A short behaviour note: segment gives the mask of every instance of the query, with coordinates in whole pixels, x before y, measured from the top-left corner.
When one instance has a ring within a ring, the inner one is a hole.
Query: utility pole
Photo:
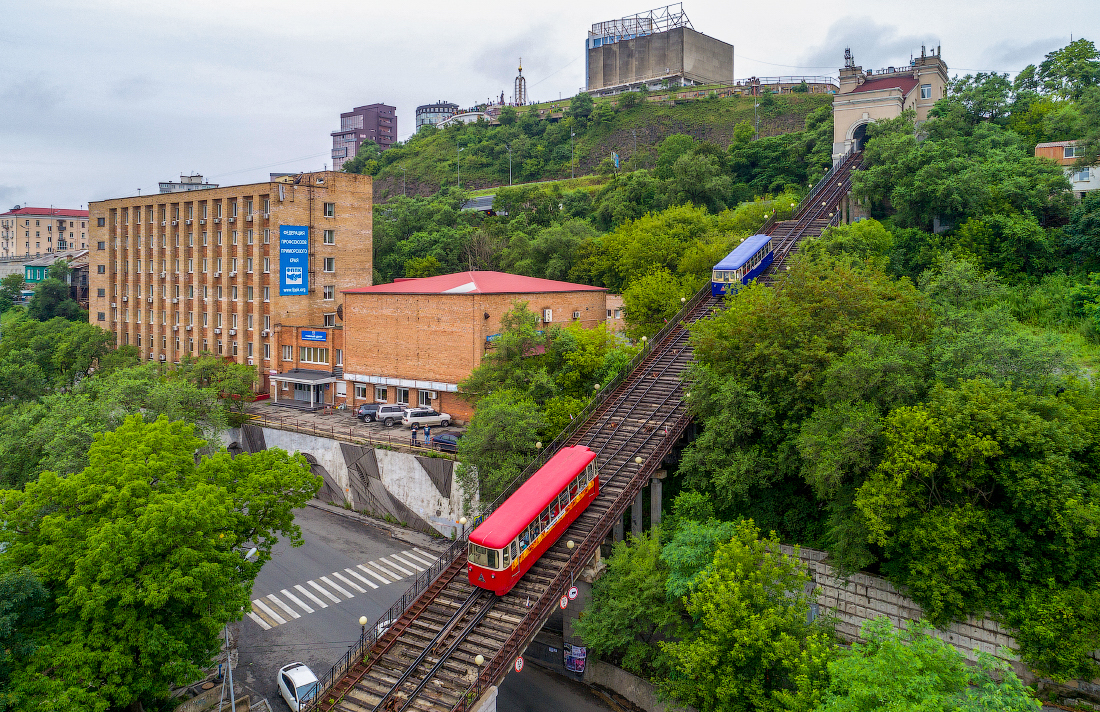
[[[460,153],[462,149],[463,151],[463,147],[457,146],[456,142],[457,149],[458,173],[458,188],[461,189],[461,176]]]
[[[402,165],[401,169],[403,173],[403,197],[407,197],[406,190],[406,168]]]
[[[631,161],[636,171],[637,165],[636,157],[637,151],[636,130],[632,128],[633,142],[633,151]]]
[[[512,184],[512,168],[511,147],[509,143],[507,146],[508,151],[509,169],[509,186],[513,185]]]

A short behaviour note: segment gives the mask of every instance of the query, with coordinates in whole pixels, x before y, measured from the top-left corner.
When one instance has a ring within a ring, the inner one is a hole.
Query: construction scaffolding
[[[589,48],[620,41],[658,33],[681,27],[694,29],[682,6],[681,2],[634,15],[593,24],[589,33]]]

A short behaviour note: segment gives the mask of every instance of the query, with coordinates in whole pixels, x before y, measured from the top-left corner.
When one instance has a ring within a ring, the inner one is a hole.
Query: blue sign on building
[[[280,230],[279,257],[280,261],[280,296],[308,295],[308,280],[309,228],[305,226],[281,225]]]
[[[327,339],[327,332],[319,330],[301,330],[301,340],[306,341],[325,342]]]

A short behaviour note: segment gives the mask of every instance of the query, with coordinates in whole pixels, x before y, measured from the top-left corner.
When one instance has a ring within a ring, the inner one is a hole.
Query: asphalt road
[[[412,584],[413,575],[404,575],[400,569],[415,573],[414,563],[426,568],[420,559],[434,556],[430,548],[399,541],[380,529],[309,507],[295,512],[295,521],[302,529],[304,544],[296,549],[282,540],[255,581],[252,594],[253,608],[268,629],[248,616],[240,623],[239,662],[235,672],[236,683],[245,685],[257,698],[267,698],[275,710],[287,710],[275,683],[277,670],[290,662],[303,661],[319,676],[337,660],[358,637],[360,615],[373,622]],[[265,604],[271,613],[266,612],[254,602]],[[280,603],[300,617],[294,618]],[[363,578],[347,572],[349,568]]]
[[[373,622],[412,584],[413,575],[403,576],[399,568],[416,573],[411,565],[433,555],[428,538],[414,532],[402,532],[402,536],[418,543],[412,544],[393,538],[387,531],[308,506],[295,512],[295,521],[303,532],[304,545],[296,549],[282,540],[256,580],[252,591],[253,609],[262,624],[248,616],[239,624],[239,663],[234,672],[236,686],[246,689],[255,699],[267,698],[274,711],[290,712],[275,684],[278,670],[289,662],[303,661],[319,676],[329,669],[358,637],[360,615]],[[497,712],[605,712],[610,709],[583,685],[529,665],[521,673],[509,673],[499,689]],[[256,600],[269,609],[266,613]]]

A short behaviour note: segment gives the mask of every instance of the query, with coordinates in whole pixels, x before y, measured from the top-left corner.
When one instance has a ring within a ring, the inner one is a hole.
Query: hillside
[[[462,187],[469,190],[509,184],[509,144],[511,148],[512,179],[514,183],[570,178],[570,131],[575,133],[572,149],[577,175],[611,171],[610,158],[612,150],[620,155],[622,169],[655,166],[657,145],[670,135],[685,134],[725,149],[732,143],[739,125],[743,133],[754,129],[754,107],[752,97],[708,98],[667,102],[656,96],[630,99],[619,97],[577,105],[577,99],[530,107],[502,115],[502,125],[463,125],[423,131],[374,158],[361,153],[364,159],[348,163],[348,169],[375,175],[375,198],[384,201],[405,191],[409,195],[431,195],[444,187],[456,185],[460,145]],[[831,102],[831,95],[796,94],[763,97],[758,109],[760,136],[772,136],[803,130],[808,113]]]

